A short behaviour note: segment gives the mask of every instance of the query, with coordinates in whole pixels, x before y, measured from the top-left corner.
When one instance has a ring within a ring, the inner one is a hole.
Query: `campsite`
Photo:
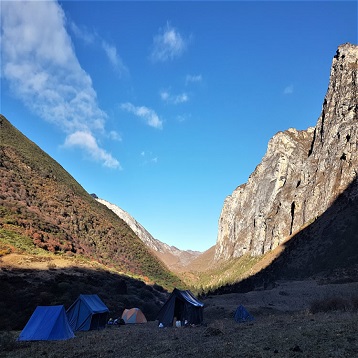
[[[358,357],[357,311],[358,307],[357,299],[358,283],[348,283],[324,284],[313,281],[278,282],[273,289],[204,297],[202,301],[204,305],[203,316],[203,324],[177,328],[172,327],[158,328],[158,321],[149,321],[145,324],[107,325],[106,329],[75,332],[75,338],[58,341],[50,341],[16,342],[19,332],[4,332],[1,337],[2,349],[1,358],[24,357],[174,357],[258,357]],[[240,323],[234,321],[234,314],[239,305],[243,305],[255,319]]]

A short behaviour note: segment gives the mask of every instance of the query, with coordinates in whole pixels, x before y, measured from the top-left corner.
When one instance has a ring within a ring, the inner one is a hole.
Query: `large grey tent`
[[[74,331],[85,331],[105,328],[109,311],[107,307],[100,298],[96,294],[92,295],[83,295],[81,294],[73,304],[69,308],[66,313],[71,327]]]
[[[189,290],[179,290],[175,288],[164,305],[163,306],[158,314],[157,319],[164,327],[172,326],[175,317],[177,321],[181,321],[181,325],[188,324],[198,324],[202,323],[203,319],[203,310],[204,304],[197,299]]]
[[[69,324],[66,314],[65,309],[63,305],[59,305],[57,306],[38,306],[35,310],[18,338],[19,341],[46,340],[65,340],[74,337],[74,333]]]

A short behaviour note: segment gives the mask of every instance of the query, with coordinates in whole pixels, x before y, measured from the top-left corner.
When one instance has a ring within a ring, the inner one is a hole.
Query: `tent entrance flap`
[[[95,330],[106,326],[107,318],[107,314],[99,313],[101,314],[93,314],[92,317],[90,325],[90,330]]]
[[[177,298],[175,299],[174,314],[173,320],[174,318],[174,317],[179,321],[181,321],[185,319],[186,311],[184,302],[183,302]]]

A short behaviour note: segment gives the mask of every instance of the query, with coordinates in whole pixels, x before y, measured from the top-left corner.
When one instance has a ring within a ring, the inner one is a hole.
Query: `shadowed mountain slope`
[[[236,292],[247,292],[259,288],[273,287],[276,280],[292,280],[314,278],[329,282],[345,282],[358,281],[358,177],[348,187],[321,216],[317,217],[314,221],[288,239],[274,250],[267,254],[255,265],[251,269],[251,275],[236,283],[223,286],[213,291],[217,294]]]
[[[161,307],[167,298],[167,292],[161,287],[156,285],[150,286],[145,284],[141,281],[109,271],[105,266],[95,265],[91,266],[74,261],[68,262],[69,266],[63,267],[56,266],[50,256],[46,257],[23,255],[14,255],[15,257],[0,263],[0,330],[19,330],[23,328],[33,312],[38,305],[64,305],[67,310],[80,294],[98,294],[110,311],[109,317],[119,318],[125,308],[136,307],[140,308],[149,320],[154,320]],[[34,269],[35,265],[41,267],[41,263],[45,263],[45,269]]]

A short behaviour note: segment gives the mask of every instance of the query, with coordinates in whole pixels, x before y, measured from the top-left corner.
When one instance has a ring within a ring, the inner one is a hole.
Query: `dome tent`
[[[147,320],[145,316],[142,311],[138,308],[133,308],[129,309],[125,309],[123,312],[121,317],[125,323],[126,324],[145,323],[147,323]]]

